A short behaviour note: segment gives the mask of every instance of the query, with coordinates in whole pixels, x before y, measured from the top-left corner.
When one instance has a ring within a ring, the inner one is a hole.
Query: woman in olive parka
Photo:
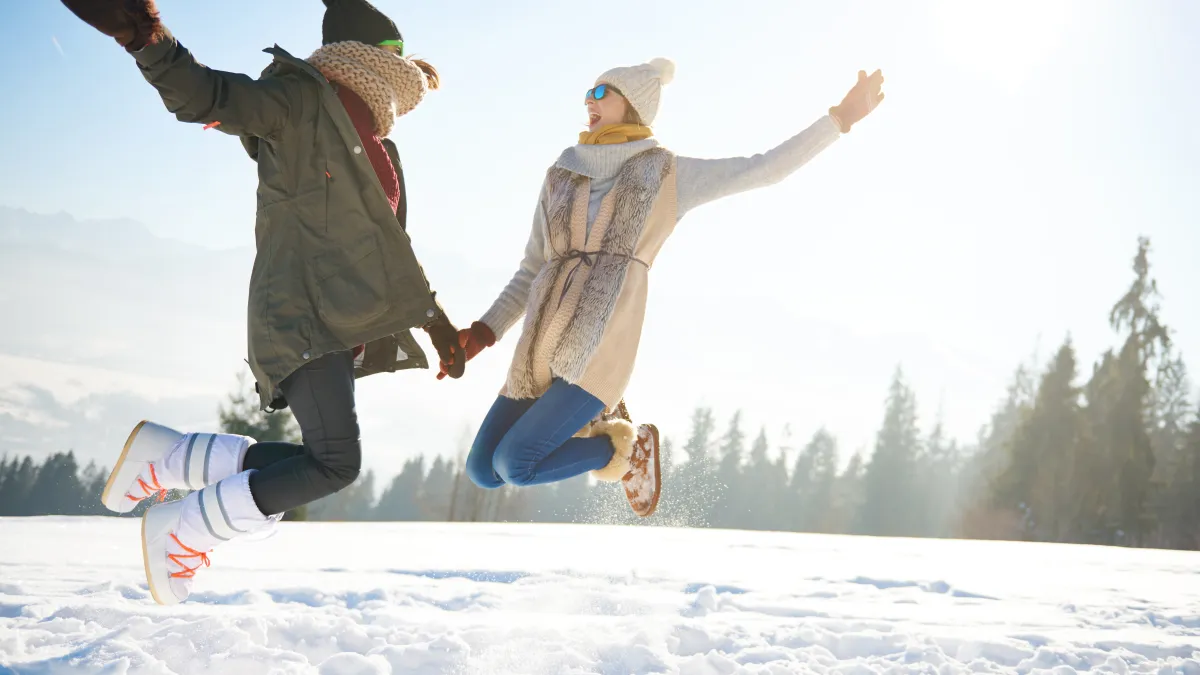
[[[396,146],[387,138],[396,119],[415,108],[440,78],[428,63],[405,57],[401,33],[390,19],[364,0],[325,0],[322,47],[303,60],[276,46],[266,50],[275,59],[258,79],[203,67],[161,22],[154,0],[62,0],[73,13],[126,48],[145,78],[179,120],[238,136],[258,167],[256,254],[248,296],[248,358],[264,409],[290,406],[301,428],[304,444],[268,443],[232,434],[184,433],[146,421],[132,431],[101,496],[107,508],[124,514],[150,496],[162,501],[167,489],[195,490],[182,500],[154,505],[143,516],[142,538],[145,567],[152,596],[163,605],[186,600],[196,571],[209,564],[208,554],[217,544],[261,530],[279,519],[283,513],[351,485],[360,471],[361,449],[354,400],[355,379],[369,374],[430,366],[409,330],[420,326],[429,334],[443,368],[460,377],[464,366],[455,329],[436,300],[406,234],[406,194]]]

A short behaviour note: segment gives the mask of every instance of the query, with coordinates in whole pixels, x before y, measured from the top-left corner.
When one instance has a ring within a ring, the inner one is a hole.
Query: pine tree
[[[427,476],[421,488],[421,496],[420,500],[421,520],[428,521],[444,521],[449,520],[450,497],[453,490],[454,477],[454,468],[449,461],[439,455],[433,463]]]
[[[727,430],[722,438],[718,453],[718,469],[723,477],[736,476],[744,462],[745,448],[745,434],[741,426],[742,412],[738,411],[731,417]]]
[[[1070,541],[1075,520],[1076,490],[1080,479],[1074,470],[1081,455],[1082,417],[1078,389],[1074,382],[1077,376],[1075,352],[1069,338],[1062,346],[1041,381],[1034,407],[1025,414],[1008,444],[1008,462],[993,486],[993,499],[998,507],[1008,510],[1020,518],[1025,538],[1041,541]]]
[[[309,504],[308,520],[327,521],[365,521],[373,519],[375,500],[375,476],[372,469],[360,474],[354,483],[340,491]]]
[[[476,498],[471,489],[477,489],[466,475],[464,467],[476,434],[472,427],[466,426],[461,430],[457,446],[459,449],[452,467],[453,477],[448,500],[448,521],[455,522],[467,520],[465,516],[469,511],[469,505],[467,501]]]
[[[373,511],[371,520],[392,521],[413,521],[422,519],[421,499],[420,498],[425,476],[424,457],[413,457],[406,461],[400,473],[394,477],[391,483],[383,492]]]
[[[3,498],[3,508],[0,513],[7,516],[24,516],[33,515],[30,502],[31,492],[39,472],[39,466],[35,465],[31,457],[25,456],[18,462],[15,457],[10,464],[4,486],[3,492],[0,492],[0,498]]]
[[[1157,545],[1171,547],[1185,546],[1191,535],[1190,523],[1186,518],[1184,506],[1188,501],[1186,493],[1192,488],[1188,480],[1187,454],[1189,433],[1194,416],[1191,400],[1192,387],[1182,356],[1177,354],[1172,358],[1166,358],[1160,365],[1151,397],[1153,420],[1151,439],[1155,462],[1152,484],[1153,496],[1150,504],[1159,530],[1156,540]]]
[[[1000,509],[995,506],[994,485],[1008,465],[1011,441],[1023,419],[1032,410],[1037,393],[1037,382],[1032,375],[1036,367],[1032,363],[1018,365],[1007,388],[1005,398],[994,412],[988,424],[980,430],[974,451],[965,455],[958,481],[961,497],[958,503],[959,514],[954,527],[959,536],[987,539],[1009,539],[1022,537],[1021,520],[1014,516],[1015,512],[1009,509]]]
[[[689,439],[684,448],[689,462],[695,462],[697,466],[705,466],[712,455],[712,436],[715,430],[715,420],[712,410],[708,408],[698,408],[693,412],[691,433]]]
[[[37,470],[35,478],[29,492],[28,515],[79,515],[83,510],[83,498],[84,490],[79,481],[79,468],[72,451],[65,453],[56,453],[47,458]]]
[[[866,534],[897,536],[913,536],[919,531],[920,510],[913,507],[919,503],[916,483],[919,446],[919,431],[917,425],[915,396],[905,383],[902,372],[898,367],[893,378],[883,425],[878,434],[875,451],[864,475],[865,501],[860,515],[862,529]]]
[[[1110,349],[1093,365],[1092,374],[1084,386],[1084,427],[1081,441],[1074,494],[1073,543],[1112,544],[1117,527],[1112,520],[1112,473],[1115,469],[1113,445],[1115,440],[1111,436],[1110,421],[1120,405],[1120,380],[1115,358]]]
[[[80,483],[84,491],[83,498],[83,508],[81,512],[86,515],[106,515],[110,513],[100,499],[108,478],[109,470],[96,465],[92,460],[83,470],[80,476]]]
[[[376,496],[375,474],[373,470],[369,470],[360,476],[356,482],[346,489],[348,493],[344,501],[348,520],[357,521],[366,521],[371,519],[374,512],[374,507],[377,501]]]
[[[689,439],[683,448],[686,459],[675,460],[674,453],[669,454],[668,466],[664,471],[663,498],[654,517],[656,521],[683,527],[703,527],[712,525],[712,508],[721,498],[725,491],[721,477],[717,475],[712,448],[712,439],[715,429],[715,420],[712,410],[707,408],[697,408],[693,413]]]
[[[1177,466],[1174,484],[1176,488],[1174,493],[1177,503],[1175,507],[1178,511],[1179,523],[1174,533],[1176,546],[1189,549],[1200,549],[1200,414],[1195,414],[1189,428],[1181,458]]]
[[[1181,456],[1194,412],[1191,399],[1192,384],[1182,355],[1176,354],[1164,359],[1160,365],[1151,394],[1151,409],[1153,413],[1153,429],[1152,440],[1157,461],[1156,467],[1166,470],[1165,475],[1169,475],[1169,469]]]
[[[744,525],[747,529],[758,530],[781,530],[787,528],[784,522],[787,486],[787,472],[782,460],[777,463],[768,456],[770,448],[765,428],[760,431],[752,447],[743,475],[742,490],[748,511]]]
[[[1154,465],[1154,455],[1147,422],[1147,399],[1151,386],[1146,376],[1146,367],[1136,340],[1132,338],[1123,348],[1117,361],[1120,396],[1113,416],[1108,419],[1103,427],[1109,431],[1110,451],[1116,474],[1112,522],[1117,528],[1112,543],[1140,546],[1144,535],[1153,530],[1153,517],[1148,508]]]
[[[1153,528],[1153,516],[1148,506],[1155,459],[1147,420],[1151,413],[1151,387],[1147,373],[1160,356],[1168,353],[1171,345],[1167,327],[1158,319],[1157,284],[1150,276],[1148,239],[1142,237],[1133,264],[1135,278],[1126,294],[1114,305],[1110,314],[1110,324],[1115,331],[1125,332],[1125,339],[1119,351],[1106,353],[1087,386],[1089,428],[1087,461],[1092,464],[1091,476],[1095,482],[1085,502],[1084,516],[1088,520],[1089,540],[1098,543],[1140,545]]]
[[[824,531],[832,533],[861,533],[860,512],[865,502],[864,488],[865,462],[861,451],[854,454],[841,474],[836,477],[830,506],[827,510]]]
[[[831,513],[837,476],[838,454],[836,439],[822,427],[815,434],[798,456],[792,472],[791,490],[794,513],[794,530],[807,532],[833,532],[837,526]]]
[[[738,411],[731,419],[718,451],[718,466],[716,479],[725,487],[715,506],[709,517],[714,526],[736,528],[745,526],[750,519],[749,505],[746,500],[746,491],[742,489],[743,481],[742,465],[744,461],[745,447],[745,435],[741,427],[742,412]]]
[[[16,458],[10,459],[6,455],[0,458],[0,517],[16,515],[11,511],[15,510],[13,502],[16,487],[14,480],[17,468],[19,464]]]
[[[225,433],[244,435],[261,442],[276,441],[300,444],[302,440],[301,432],[291,411],[286,409],[272,413],[261,411],[258,394],[251,394],[244,373],[239,373],[237,377],[237,386],[228,396],[227,403],[219,406],[218,411],[221,430]]]
[[[811,531],[814,520],[810,514],[808,504],[811,500],[810,496],[814,489],[813,470],[815,453],[814,448],[824,431],[820,429],[806,447],[798,453],[792,469],[788,489],[789,497],[788,520],[788,529],[792,531],[803,532]]]
[[[920,530],[923,537],[952,537],[954,520],[957,515],[959,475],[961,469],[962,457],[956,442],[946,437],[940,411],[933,430],[923,444],[918,463],[919,467],[917,479],[919,503],[922,508]]]

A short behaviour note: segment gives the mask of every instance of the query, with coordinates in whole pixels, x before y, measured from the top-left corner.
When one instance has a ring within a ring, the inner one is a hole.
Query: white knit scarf
[[[376,133],[381,137],[389,136],[395,119],[413,110],[427,93],[427,85],[424,73],[411,60],[360,42],[349,41],[324,45],[306,60],[329,80],[350,88],[368,105],[373,115]]]

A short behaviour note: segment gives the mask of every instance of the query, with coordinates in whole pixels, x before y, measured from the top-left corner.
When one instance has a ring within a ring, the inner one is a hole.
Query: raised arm
[[[133,53],[139,68],[145,78],[159,93],[167,109],[181,122],[214,125],[221,131],[235,135],[247,135],[270,139],[276,137],[287,123],[293,110],[301,105],[305,80],[291,77],[274,77],[258,80],[244,74],[224,72],[204,66],[168,32],[160,42]]]
[[[533,281],[545,263],[545,236],[546,216],[544,204],[545,193],[543,187],[534,216],[531,232],[519,268],[488,311],[481,317],[481,321],[489,327],[498,341],[524,314]]]
[[[803,131],[770,151],[752,156],[717,159],[677,158],[678,217],[703,204],[738,193],[772,185],[786,178],[834,142],[841,135],[838,126],[831,116],[826,115]]]
[[[151,0],[63,0],[64,4],[83,20],[115,40],[133,55],[143,76],[159,93],[167,109],[181,121],[215,126],[225,133],[272,138],[284,127],[294,106],[300,106],[302,80],[288,77],[257,80],[243,74],[223,72],[201,65],[161,23],[155,3]]]
[[[678,217],[703,204],[738,193],[775,184],[789,176],[838,139],[882,101],[883,95],[880,89],[884,78],[878,70],[868,78],[864,70],[859,72],[858,81],[839,105],[831,107],[828,115],[823,116],[803,131],[770,151],[752,156],[720,159],[702,159],[679,157],[677,163]]]

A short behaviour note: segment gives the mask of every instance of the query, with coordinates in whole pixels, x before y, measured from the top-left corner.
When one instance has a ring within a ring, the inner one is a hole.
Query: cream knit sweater
[[[649,229],[642,236],[657,239],[651,246],[654,255],[677,221],[691,210],[706,203],[738,193],[775,184],[786,178],[838,139],[841,131],[831,117],[824,116],[800,133],[768,152],[748,157],[709,159],[678,157],[670,185],[659,197],[675,201],[654,212],[673,214],[673,222]],[[579,145],[566,149],[556,162],[557,166],[590,179],[586,223],[578,223],[585,231],[580,234],[592,249],[591,230],[620,169],[630,157],[657,146],[657,140],[648,140],[612,145]],[[533,280],[555,253],[547,246],[546,188],[543,184],[524,256],[516,273],[489,310],[481,318],[499,339],[525,315]],[[602,381],[577,383],[611,408],[621,399],[636,352],[637,339],[633,339],[626,349],[613,348],[601,350],[607,354],[631,352],[617,364],[606,364],[588,371],[609,374]],[[631,306],[626,311],[637,311],[637,306]],[[640,315],[633,323],[640,327]]]

